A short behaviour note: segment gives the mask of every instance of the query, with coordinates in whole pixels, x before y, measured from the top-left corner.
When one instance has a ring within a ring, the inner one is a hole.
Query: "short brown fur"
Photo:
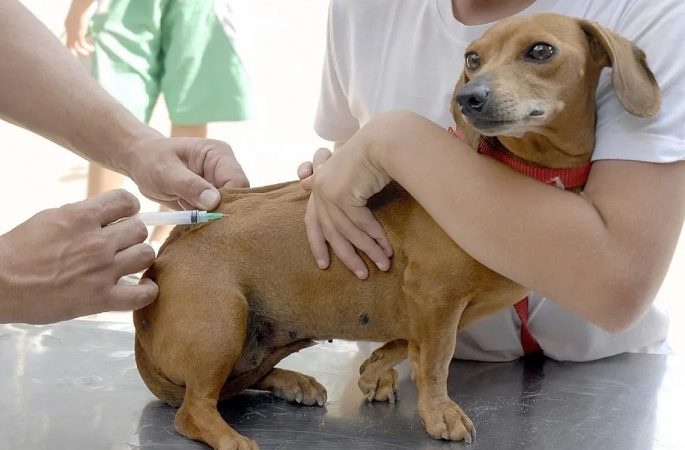
[[[179,408],[174,422],[182,435],[205,442],[217,450],[257,450],[256,443],[238,434],[219,416],[216,403],[249,388],[271,391],[275,396],[307,404],[325,404],[327,391],[313,378],[294,372],[273,368],[281,359],[320,340],[335,339],[388,342],[369,357],[360,368],[359,386],[369,400],[395,402],[397,385],[396,364],[409,357],[418,392],[418,410],[429,434],[435,438],[470,441],[476,436],[472,421],[447,394],[447,375],[457,332],[517,302],[528,294],[528,290],[484,267],[459,248],[406,191],[393,182],[368,204],[386,231],[395,253],[391,270],[382,274],[372,263],[370,279],[361,282],[334,256],[328,270],[319,270],[310,255],[303,220],[308,194],[295,182],[247,190],[223,189],[219,210],[230,217],[207,225],[177,227],[162,248],[154,266],[145,274],[160,285],[158,301],[134,313],[136,362],[145,384],[161,401]],[[514,136],[474,128],[462,114],[456,101],[451,105],[455,121],[472,147],[481,135],[490,135],[516,157],[533,164],[554,168],[579,166],[589,160],[594,144],[596,87],[602,67],[613,65],[613,81],[619,100],[631,114],[647,117],[659,111],[660,92],[643,54],[624,39],[593,23],[551,14],[501,20],[468,49],[478,51],[483,63],[477,73],[489,73],[497,114],[521,115],[522,104],[546,105],[554,110],[538,121],[521,118]],[[519,52],[538,41],[551,42],[560,51],[546,66],[522,62]],[[464,70],[455,92],[478,74]]]

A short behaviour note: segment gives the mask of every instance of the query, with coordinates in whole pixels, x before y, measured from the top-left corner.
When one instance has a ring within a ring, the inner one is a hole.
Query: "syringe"
[[[167,225],[175,225],[194,224],[205,223],[209,221],[220,219],[224,216],[222,213],[218,213],[195,210],[189,210],[187,211],[155,212],[145,213],[140,213],[134,216],[142,221],[146,226]]]

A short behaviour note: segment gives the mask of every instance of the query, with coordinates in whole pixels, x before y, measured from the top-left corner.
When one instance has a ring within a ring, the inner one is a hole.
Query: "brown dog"
[[[448,397],[446,381],[458,331],[525,298],[529,290],[480,265],[452,241],[416,201],[394,182],[368,202],[386,232],[394,251],[393,268],[385,274],[373,268],[369,280],[360,281],[334,257],[329,269],[322,272],[311,260],[303,220],[308,194],[295,182],[248,190],[225,190],[219,211],[231,217],[212,224],[176,227],[147,276],[158,282],[160,293],[157,302],[134,313],[137,366],[146,385],[162,401],[178,408],[174,425],[182,435],[205,442],[217,449],[257,449],[257,444],[234,431],[217,412],[217,402],[247,389],[268,390],[278,397],[310,405],[326,403],[326,390],[312,377],[273,367],[283,358],[320,340],[335,339],[389,342],[375,352],[361,365],[359,385],[369,400],[394,401],[398,376],[393,367],[408,356],[418,391],[418,410],[428,432],[433,438],[470,441],[475,435],[474,425],[458,405]],[[485,137],[503,159],[529,167],[539,166],[564,170],[587,165],[594,147],[595,94],[601,69],[612,66],[614,87],[624,108],[636,116],[654,116],[660,107],[660,91],[641,50],[612,32],[591,22],[550,14],[502,20],[469,47],[464,70],[451,108],[460,132],[475,149]]]

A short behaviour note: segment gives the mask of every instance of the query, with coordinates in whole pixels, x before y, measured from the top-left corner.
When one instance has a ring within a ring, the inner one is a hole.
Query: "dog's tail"
[[[248,389],[269,373],[280,361],[291,354],[315,345],[314,341],[306,339],[297,341],[276,350],[265,357],[255,369],[225,382],[220,393],[219,401],[226,400]],[[185,386],[175,384],[162,375],[153,365],[136,335],[135,344],[135,359],[138,370],[146,386],[158,399],[172,407],[180,407],[183,401],[185,393]]]

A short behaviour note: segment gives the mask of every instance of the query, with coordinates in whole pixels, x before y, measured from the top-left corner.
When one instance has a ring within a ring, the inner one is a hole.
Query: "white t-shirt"
[[[327,52],[325,56],[320,99],[314,129],[324,140],[345,141],[374,116],[387,111],[401,109],[414,111],[446,128],[454,125],[449,106],[455,83],[462,72],[464,49],[491,25],[465,26],[453,18],[451,0],[332,0],[330,6]],[[682,49],[685,38],[685,2],[681,0],[539,0],[519,14],[554,12],[589,19],[608,27],[632,41],[646,52],[648,62],[661,86],[663,97],[662,109],[656,117],[647,119],[633,117],[621,107],[613,90],[609,68],[603,72],[598,89],[598,117],[596,147],[592,160],[619,159],[666,163],[685,159],[685,60]],[[608,333],[571,312],[537,295],[531,295],[529,306],[529,328],[547,355],[555,359],[578,361],[596,359],[630,351],[663,351],[669,323],[666,311],[658,305],[663,299],[659,297],[646,315],[628,331],[618,334]],[[503,361],[515,359],[523,355],[520,339],[520,321],[513,306],[473,326],[459,335],[455,357],[491,361]]]

